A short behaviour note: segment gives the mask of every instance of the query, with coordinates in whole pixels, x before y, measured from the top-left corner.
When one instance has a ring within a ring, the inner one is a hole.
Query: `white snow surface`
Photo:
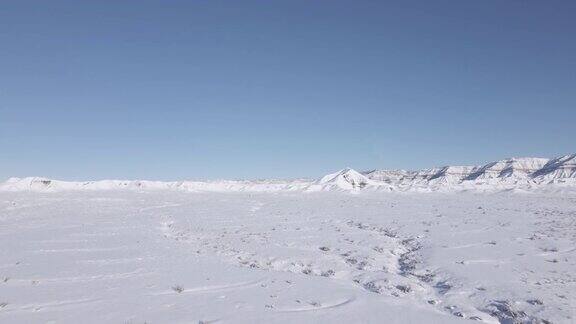
[[[535,191],[467,192],[433,193],[360,191],[364,189],[311,192],[281,190],[260,192],[152,190],[118,190],[138,183],[108,182],[85,184],[90,190],[53,190],[69,184],[27,181],[27,190],[0,191],[0,323],[426,323],[469,323],[473,320],[483,323],[574,323],[576,309],[576,195]],[[341,178],[366,181],[353,172],[343,172],[326,179],[323,183],[349,186]],[[141,188],[157,187],[156,183],[140,182]],[[11,185],[21,184],[22,180],[10,180]]]

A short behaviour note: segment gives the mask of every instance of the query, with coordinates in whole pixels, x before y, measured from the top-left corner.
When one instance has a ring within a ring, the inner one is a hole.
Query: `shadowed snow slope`
[[[556,158],[551,160],[547,163],[539,170],[534,173],[533,176],[536,179],[540,179],[543,181],[552,181],[556,179],[571,178],[576,178],[576,154],[572,154]]]
[[[426,180],[438,182],[457,183],[461,181],[468,176],[477,169],[477,167],[469,166],[448,166],[441,169],[435,174],[430,177]]]
[[[468,176],[465,180],[487,179],[502,178],[526,178],[533,173],[541,169],[550,159],[538,158],[511,158],[486,164]]]

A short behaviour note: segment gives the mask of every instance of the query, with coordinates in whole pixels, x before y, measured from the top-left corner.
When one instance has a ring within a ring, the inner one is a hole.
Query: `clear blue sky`
[[[279,1],[100,1],[45,1],[7,0],[0,2],[0,180],[12,176],[43,176],[70,180],[114,178],[181,179],[314,177],[347,166],[358,169],[387,168],[413,169],[448,164],[477,164],[510,156],[553,156],[576,152],[576,1],[495,0],[481,1],[315,1],[301,0]]]

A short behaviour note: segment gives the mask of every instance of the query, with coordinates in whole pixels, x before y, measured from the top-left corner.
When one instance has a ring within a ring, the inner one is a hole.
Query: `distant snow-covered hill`
[[[541,169],[549,160],[544,158],[512,158],[489,163],[476,169],[475,171],[470,173],[464,180],[492,179],[499,178],[499,179],[508,178],[526,179],[535,172]]]
[[[531,174],[532,178],[533,178],[540,182],[550,182],[555,180],[572,179],[576,179],[576,154],[572,154],[556,158],[551,160],[546,163],[543,167]]]
[[[194,192],[210,191],[208,192],[245,191],[268,192],[302,190],[309,186],[311,182],[304,180],[283,181],[271,180],[247,181],[219,180],[221,181],[177,181],[173,182],[130,180],[109,180],[78,182],[73,182],[54,180],[37,177],[28,177],[26,178],[12,178],[5,182],[0,184],[0,191],[43,191],[47,192],[58,191],[83,190],[89,190],[93,191],[100,190],[174,190]]]
[[[339,191],[344,190],[360,190],[369,187],[377,187],[381,189],[385,189],[392,190],[392,188],[384,183],[375,181],[360,173],[350,168],[346,168],[335,173],[329,174],[314,182],[307,188],[307,191],[331,191],[335,190]]]
[[[327,175],[317,180],[293,180],[289,181],[275,180],[243,181],[178,181],[174,182],[109,180],[78,182],[68,182],[36,177],[20,178],[11,178],[0,184],[0,191],[42,191],[47,192],[73,190],[170,190],[197,192],[231,192],[241,191],[258,192],[303,191],[309,192],[316,191],[403,191],[428,192],[441,191],[445,192],[458,191],[488,191],[511,190],[525,191],[536,190],[562,191],[566,189],[576,193],[576,153],[551,159],[541,158],[510,158],[489,163],[482,166],[447,166],[414,171],[398,170],[376,170],[361,172],[348,168]]]
[[[438,191],[479,190],[483,191],[494,190],[504,190],[517,189],[521,190],[532,189],[539,189],[548,184],[557,184],[576,187],[576,153],[552,159],[540,158],[510,158],[488,163],[482,166],[448,166],[418,171],[373,170],[363,173],[370,179],[388,183],[403,191]]]

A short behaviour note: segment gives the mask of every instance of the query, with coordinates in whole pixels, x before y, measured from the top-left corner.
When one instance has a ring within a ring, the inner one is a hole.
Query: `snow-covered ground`
[[[545,191],[480,193],[476,192],[427,193],[388,191],[314,191],[303,185],[268,187],[266,192],[188,192],[177,190],[72,190],[6,190],[21,180],[13,180],[0,195],[0,323],[433,323],[467,322],[476,320],[487,323],[574,323],[576,314],[576,194]],[[312,189],[330,188],[334,183],[355,188],[371,185],[362,174],[344,171],[314,183]],[[471,173],[468,169],[455,169],[446,173]]]

